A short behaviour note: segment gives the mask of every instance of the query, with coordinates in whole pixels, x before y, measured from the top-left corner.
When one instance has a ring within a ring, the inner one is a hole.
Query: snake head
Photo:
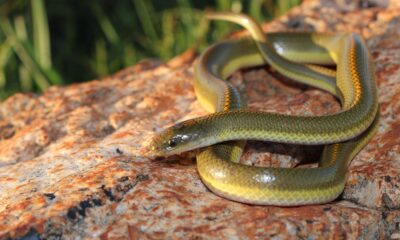
[[[183,122],[182,122],[175,125],[166,129],[156,136],[153,140],[150,148],[153,153],[157,156],[166,156],[176,154],[178,154],[182,152],[192,150],[204,146],[204,135],[201,130],[201,125],[195,124],[195,120],[188,120]]]

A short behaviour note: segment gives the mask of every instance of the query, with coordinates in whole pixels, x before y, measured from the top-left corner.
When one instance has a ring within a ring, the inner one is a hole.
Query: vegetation
[[[266,21],[282,14],[292,7],[299,4],[301,0],[249,0],[245,1],[233,0],[200,1],[188,0],[161,1],[151,0],[136,0],[114,1],[99,0],[95,1],[65,0],[0,0],[0,100],[18,91],[30,91],[39,92],[54,84],[65,84],[93,79],[112,73],[120,69],[131,65],[145,58],[158,58],[166,60],[178,54],[191,47],[201,50],[206,46],[238,28],[233,24],[218,22],[209,23],[205,21],[202,14],[205,9],[224,11],[246,12],[259,21]]]

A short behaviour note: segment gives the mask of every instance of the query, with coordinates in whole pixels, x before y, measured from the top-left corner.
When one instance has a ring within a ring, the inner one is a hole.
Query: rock
[[[190,51],[166,63],[155,61],[145,61],[101,80],[61,87],[52,87],[42,95],[16,94],[0,104],[0,238],[64,238],[103,238],[209,239],[218,238],[243,239],[287,238],[334,239],[384,239],[400,237],[400,139],[400,30],[400,4],[397,0],[385,1],[329,1],[305,1],[305,3],[276,20],[263,26],[266,31],[353,31],[364,35],[372,52],[375,63],[381,109],[381,124],[378,132],[371,141],[356,157],[350,165],[345,191],[340,198],[330,204],[285,208],[270,206],[253,206],[230,201],[212,194],[200,181],[193,156],[188,154],[161,161],[151,161],[146,148],[151,138],[163,128],[182,120],[206,114],[195,98],[192,85],[194,54]],[[339,111],[340,107],[336,100],[328,94],[293,82],[284,78],[268,67],[262,67],[236,72],[230,79],[246,97],[251,109],[299,114],[325,114]],[[242,162],[251,165],[286,167],[317,159],[321,149],[317,147],[302,147],[271,143],[249,142]]]

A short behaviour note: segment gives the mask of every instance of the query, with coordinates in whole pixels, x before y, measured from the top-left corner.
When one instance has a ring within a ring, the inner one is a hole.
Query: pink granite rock
[[[395,0],[387,1],[315,1],[305,2],[277,20],[264,26],[266,31],[352,31],[361,33],[366,39],[375,61],[381,108],[381,123],[378,133],[353,161],[350,167],[345,190],[342,196],[330,204],[285,208],[269,206],[253,206],[230,201],[212,194],[202,183],[196,171],[195,159],[189,154],[173,157],[164,161],[151,161],[146,150],[149,140],[161,129],[178,121],[206,114],[196,100],[192,86],[194,54],[190,51],[166,63],[147,61],[100,80],[63,87],[53,87],[42,95],[16,94],[0,104],[0,238],[7,238],[120,239],[264,239],[269,238],[282,239],[299,238],[322,239],[381,239],[400,238],[400,139],[400,2]],[[230,79],[246,97],[251,109],[299,114],[324,114],[339,111],[339,103],[327,93],[285,79],[267,66],[235,73]],[[321,148],[292,146],[272,143],[249,142],[242,163],[264,166],[294,166],[298,163],[317,158]]]

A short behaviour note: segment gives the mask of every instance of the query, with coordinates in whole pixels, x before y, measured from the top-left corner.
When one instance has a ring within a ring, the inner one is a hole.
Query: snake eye
[[[167,148],[167,150],[171,150],[177,147],[179,147],[183,144],[187,143],[187,141],[191,138],[187,135],[183,135],[179,134],[172,137],[166,142]]]
[[[173,148],[177,145],[177,139],[175,138],[173,138],[169,140],[168,143],[168,147]]]
[[[167,150],[171,150],[179,145],[182,141],[182,137],[180,135],[176,135],[178,136],[175,136],[171,138],[167,141]]]

